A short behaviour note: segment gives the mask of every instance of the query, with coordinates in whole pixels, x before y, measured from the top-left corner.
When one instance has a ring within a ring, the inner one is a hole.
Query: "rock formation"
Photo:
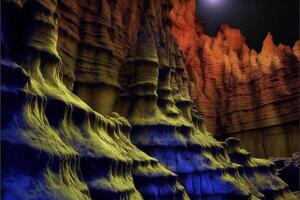
[[[129,134],[131,127],[127,120],[115,113],[105,117],[93,110],[85,103],[65,87],[60,77],[61,59],[57,51],[57,24],[56,1],[40,1],[28,0],[20,7],[12,1],[5,2],[11,13],[21,11],[20,16],[24,16],[24,34],[21,39],[22,50],[12,49],[15,45],[7,45],[6,40],[1,41],[7,48],[1,65],[3,85],[1,89],[3,96],[5,108],[3,112],[6,117],[2,124],[2,135],[1,140],[4,153],[1,157],[4,161],[2,181],[3,199],[33,199],[142,199],[166,198],[188,199],[183,187],[176,180],[176,175],[158,163],[156,159],[152,158],[137,148],[131,143]],[[4,36],[19,45],[18,38],[13,38],[4,31]],[[10,55],[9,52],[17,52],[17,55]],[[20,163],[15,163],[18,159]]]
[[[271,199],[294,199],[284,183],[274,173],[271,178],[279,182],[267,191],[259,189],[269,183],[261,183],[257,188],[250,179],[264,177],[265,173],[269,173],[269,165],[261,174],[249,173],[257,166],[245,166],[231,162],[226,152],[225,144],[215,140],[205,127],[202,116],[190,99],[190,78],[184,63],[186,59],[171,31],[170,11],[178,9],[168,0],[146,0],[142,1],[114,0],[69,1],[63,0],[29,0],[21,1],[7,0],[2,3],[5,10],[1,15],[5,19],[1,27],[1,43],[3,47],[1,66],[1,101],[3,106],[1,124],[1,157],[3,165],[1,169],[1,186],[3,199],[108,199],[168,199],[185,200],[189,199],[222,200],[263,199],[264,195]],[[240,176],[240,170],[245,168],[245,173]],[[14,26],[18,22],[21,26]]]
[[[281,44],[275,45],[270,32],[263,42],[261,51],[257,53],[255,50],[249,48],[244,37],[238,29],[232,28],[228,24],[223,24],[215,37],[207,36],[204,31],[205,23],[195,17],[196,2],[192,0],[184,1],[175,0],[171,16],[174,24],[172,31],[186,57],[186,63],[190,79],[190,89],[192,100],[196,102],[199,110],[203,114],[205,123],[209,131],[221,139],[233,136],[241,139],[241,145],[259,157],[272,156],[290,156],[293,152],[300,151],[299,146],[300,135],[299,126],[299,47],[299,40],[293,48]],[[278,144],[276,148],[272,147],[274,143]]]
[[[292,193],[287,190],[288,188],[287,184],[282,181],[276,174],[275,165],[274,163],[268,160],[255,158],[251,157],[251,154],[244,149],[240,148],[240,140],[235,138],[229,138],[226,140],[227,146],[227,152],[232,162],[239,164],[243,166],[240,173],[244,175],[256,187],[259,192],[263,194],[265,199],[277,199],[284,198],[291,199],[295,198]]]

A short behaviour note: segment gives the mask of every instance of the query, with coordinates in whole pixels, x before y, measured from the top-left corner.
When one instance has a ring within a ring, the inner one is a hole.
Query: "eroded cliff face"
[[[1,64],[3,85],[1,87],[2,96],[5,107],[1,130],[1,142],[3,149],[1,156],[4,162],[2,169],[3,174],[1,182],[3,190],[2,194],[4,199],[137,199],[189,199],[183,187],[177,180],[178,176],[159,163],[157,159],[150,157],[131,143],[130,138],[130,132],[131,126],[125,118],[116,113],[111,111],[111,97],[119,86],[117,79],[109,62],[116,60],[111,50],[100,47],[93,49],[93,45],[87,47],[87,56],[96,56],[90,52],[99,51],[99,55],[88,60],[87,69],[95,69],[87,73],[94,77],[83,78],[83,84],[77,83],[79,97],[70,91],[72,84],[72,71],[71,66],[75,71],[75,66],[65,64],[72,61],[72,41],[66,41],[59,46],[62,36],[58,33],[59,29],[57,8],[69,8],[80,5],[87,6],[84,2],[70,2],[63,5],[59,4],[55,1],[40,1],[30,0],[21,3],[10,1],[3,2],[7,13],[5,24],[1,30],[3,34],[1,42],[4,47],[3,58]],[[104,97],[108,96],[109,100],[100,97],[89,97],[102,87],[102,79],[107,80],[108,86],[104,87]],[[111,10],[109,2],[103,1],[102,10]],[[61,58],[58,49],[67,48],[65,54]],[[97,78],[99,72],[108,72],[110,78],[101,75]],[[84,82],[89,80],[97,82],[85,89],[89,83]],[[98,106],[98,98],[100,102],[107,100],[108,104]],[[17,27],[10,23],[19,21],[22,27]],[[22,30],[21,35],[10,34],[17,30]],[[98,56],[105,65],[96,63]],[[87,57],[76,55],[75,60]],[[73,29],[71,22],[66,28]],[[65,16],[70,17],[69,12],[64,12]],[[102,12],[99,17],[107,17]],[[80,45],[83,51],[86,45]],[[66,84],[69,89],[63,83],[63,75]],[[96,34],[92,29],[89,34]],[[106,118],[101,114],[108,114]]]
[[[265,160],[254,166],[231,162],[226,151],[226,145],[215,140],[205,127],[201,114],[191,100],[189,89],[189,77],[184,63],[185,57],[171,32],[171,21],[170,12],[177,9],[177,4],[166,0],[147,1],[109,0],[74,1],[36,0],[16,1],[8,0],[3,3],[6,12],[2,14],[5,20],[1,27],[1,43],[3,47],[1,66],[1,100],[3,106],[1,126],[1,157],[3,165],[1,169],[1,181],[2,195],[4,199],[121,199],[175,199],[236,200],[249,199],[294,199],[287,186],[270,170],[271,163]],[[257,177],[266,178],[271,182],[262,182],[257,186],[249,180]],[[268,166],[258,173],[255,166]]]
[[[197,107],[203,115],[207,129],[220,139],[225,139],[231,136],[240,138],[242,146],[248,149],[255,155],[263,157],[268,156],[289,156],[294,152],[299,151],[299,101],[299,41],[291,48],[282,44],[275,45],[269,32],[262,44],[262,50],[258,52],[249,48],[241,31],[226,24],[223,24],[215,37],[208,36],[204,32],[204,23],[195,18],[195,12],[196,8],[195,1],[189,1],[174,1],[176,5],[171,14],[174,25],[172,31],[186,57],[186,63],[190,79],[189,87],[192,100],[197,103]],[[276,148],[272,145],[276,143]]]

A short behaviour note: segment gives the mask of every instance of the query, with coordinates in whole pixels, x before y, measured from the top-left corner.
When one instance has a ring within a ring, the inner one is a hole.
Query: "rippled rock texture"
[[[189,199],[184,189],[177,181],[177,175],[164,167],[154,158],[150,157],[132,144],[130,140],[130,134],[131,126],[126,119],[113,112],[105,117],[94,110],[66,87],[63,83],[60,71],[65,65],[57,50],[57,41],[59,36],[57,19],[58,15],[56,11],[57,1],[40,1],[30,0],[21,5],[11,1],[5,1],[6,14],[11,16],[5,18],[6,20],[2,28],[2,44],[5,48],[3,54],[3,59],[1,63],[2,75],[1,97],[4,106],[1,130],[2,164],[2,175],[1,186],[3,199],[129,199]],[[22,21],[22,35],[10,35],[19,28],[9,23]]]
[[[253,158],[249,152],[244,149],[240,148],[240,140],[235,138],[230,137],[226,141],[227,152],[231,161],[238,164],[242,166],[240,170],[240,174],[252,184],[256,187],[257,191],[263,195],[259,198],[270,199],[296,199],[294,195],[289,191],[288,186],[285,182],[280,179],[277,175],[275,164],[269,160],[256,158]]]
[[[192,0],[183,1],[175,0],[171,16],[174,24],[172,31],[186,57],[186,63],[189,74],[191,98],[197,103],[198,108],[203,115],[208,130],[221,139],[233,136],[241,139],[241,145],[258,157],[275,156],[290,156],[295,152],[300,151],[299,111],[299,57],[300,41],[297,41],[293,47],[289,47],[282,44],[275,45],[269,32],[262,44],[261,52],[257,52],[247,46],[244,37],[238,29],[232,28],[226,24],[221,26],[215,37],[207,36],[204,31],[205,23],[195,18],[196,2]],[[276,149],[272,146],[276,143]]]
[[[215,140],[205,127],[202,116],[191,101],[189,89],[189,76],[184,64],[186,59],[170,30],[172,26],[170,12],[176,8],[173,3],[167,0],[146,0],[142,1],[114,0],[69,1],[63,0],[31,0],[19,1],[7,0],[2,2],[5,12],[1,13],[4,20],[1,26],[1,45],[3,46],[1,66],[1,100],[3,109],[1,115],[1,157],[3,165],[1,169],[1,195],[5,200],[18,199],[96,199],[111,200],[118,199],[223,200],[263,199],[265,194],[248,179],[261,177],[265,174],[240,174],[244,163],[232,163],[226,152],[226,145]],[[280,188],[280,195],[267,197],[269,199],[294,199],[283,182],[284,187]],[[270,194],[278,194],[278,185],[267,189]],[[282,182],[275,174],[271,177]],[[259,187],[269,187],[262,182]]]

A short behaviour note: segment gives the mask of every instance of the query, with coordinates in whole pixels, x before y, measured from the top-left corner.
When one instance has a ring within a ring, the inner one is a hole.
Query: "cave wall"
[[[251,151],[254,155],[262,157],[271,156],[289,156],[300,150],[299,111],[299,55],[300,41],[295,42],[293,48],[282,44],[275,45],[270,32],[262,43],[261,52],[249,48],[241,31],[226,24],[222,24],[215,37],[205,34],[205,23],[195,17],[196,7],[196,1],[174,1],[175,7],[170,14],[174,25],[172,31],[186,57],[186,63],[190,79],[189,86],[192,100],[196,102],[199,110],[203,115],[207,129],[220,139],[225,139],[231,136],[240,138],[242,146]]]

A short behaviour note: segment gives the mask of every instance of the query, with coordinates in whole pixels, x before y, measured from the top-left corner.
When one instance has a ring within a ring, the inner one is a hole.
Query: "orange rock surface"
[[[173,0],[174,8],[171,13],[173,24],[172,31],[186,57],[186,63],[190,79],[189,87],[192,99],[197,105],[204,118],[207,129],[221,139],[234,135],[242,140],[242,146],[250,150],[255,156],[287,156],[300,149],[297,142],[300,138],[299,129],[299,67],[300,41],[296,42],[293,48],[280,44],[274,44],[271,33],[268,33],[262,44],[262,50],[258,52],[249,48],[241,31],[226,24],[222,25],[214,38],[204,33],[204,23],[195,17],[196,7],[196,2],[192,0],[185,1]]]

